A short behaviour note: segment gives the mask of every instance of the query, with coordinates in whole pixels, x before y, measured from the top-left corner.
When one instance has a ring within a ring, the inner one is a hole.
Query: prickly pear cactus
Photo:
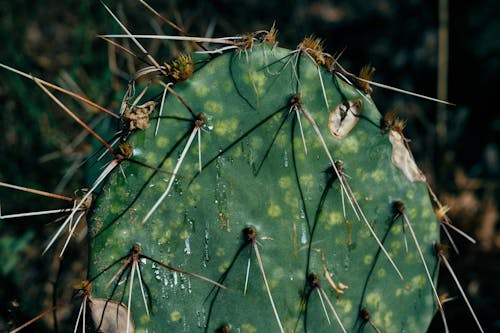
[[[355,86],[347,78],[333,73],[334,61],[303,45],[293,51],[256,41],[220,55],[208,57],[183,57],[165,66],[159,79],[175,85],[152,87],[134,106],[130,95],[122,111],[124,133],[120,151],[105,171],[112,170],[94,201],[89,223],[90,252],[89,271],[93,300],[109,299],[107,308],[102,303],[98,314],[93,313],[94,323],[101,329],[114,320],[131,332],[354,332],[372,330],[383,332],[424,332],[438,307],[432,286],[437,277],[437,258],[431,245],[439,240],[439,227],[427,190],[425,179],[413,162],[400,128],[388,119],[384,120],[370,97],[367,85]]]

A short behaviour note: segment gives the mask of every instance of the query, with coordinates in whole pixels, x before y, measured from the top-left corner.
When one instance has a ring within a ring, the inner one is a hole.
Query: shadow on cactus
[[[447,326],[441,300],[435,288],[440,260],[448,264],[443,252],[436,253],[433,246],[440,243],[440,226],[451,226],[444,214],[437,218],[434,209],[443,210],[413,159],[403,132],[404,124],[390,113],[383,118],[370,97],[373,69],[364,69],[359,77],[346,72],[334,57],[324,52],[318,39],[307,38],[294,50],[277,47],[275,29],[227,39],[214,39],[168,36],[132,36],[123,25],[126,35],[109,35],[105,38],[130,38],[141,48],[138,38],[190,40],[219,46],[161,64],[148,55],[148,66],[137,73],[121,104],[119,138],[111,143],[101,140],[112,157],[82,199],[74,199],[73,207],[46,249],[58,241],[64,230],[71,225],[61,256],[84,212],[87,216],[90,256],[87,276],[78,289],[83,300],[75,327],[106,332],[364,332],[419,332],[424,330],[438,310]],[[37,78],[32,79],[47,92],[47,85]]]

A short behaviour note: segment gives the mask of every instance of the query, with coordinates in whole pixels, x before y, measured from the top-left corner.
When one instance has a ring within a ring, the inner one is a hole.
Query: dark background
[[[451,261],[486,332],[500,331],[500,238],[498,222],[500,115],[495,101],[500,87],[500,2],[495,0],[471,1],[450,1],[448,8],[449,22],[444,25],[449,34],[448,44],[438,40],[439,14],[438,1],[357,0],[329,1],[214,0],[210,1],[150,1],[152,5],[165,16],[181,25],[192,35],[204,35],[210,25],[215,24],[213,35],[219,37],[270,28],[274,21],[279,31],[279,45],[294,48],[304,37],[313,33],[324,40],[326,51],[335,54],[345,49],[340,63],[355,74],[368,62],[378,69],[373,80],[431,96],[437,96],[437,72],[445,67],[437,63],[440,44],[449,46],[447,98],[457,106],[439,107],[435,103],[376,88],[372,96],[383,113],[395,108],[408,123],[405,132],[416,158],[442,202],[451,207],[450,216],[456,225],[477,239],[478,243],[473,245],[453,233],[461,252],[460,256],[452,254]],[[122,33],[98,1],[12,1],[0,0],[0,62],[18,68],[75,91],[81,89],[89,98],[106,107],[116,108],[126,83],[126,73],[137,69],[128,58],[97,38],[97,33]],[[85,183],[85,167],[76,168],[91,149],[89,140],[74,141],[82,131],[32,82],[1,69],[0,83],[0,181],[71,195]],[[86,242],[73,242],[61,263],[53,252],[41,257],[41,250],[58,225],[49,218],[0,221],[0,330],[19,324],[50,307],[54,298],[70,300],[69,287],[86,276]],[[136,1],[110,1],[108,3],[134,33],[174,33]],[[6,189],[0,187],[0,203],[3,214],[62,207],[60,202]],[[444,305],[452,332],[478,332],[463,300],[459,298]],[[144,42],[158,61],[166,60],[192,44]],[[86,122],[98,122],[101,116],[71,100],[63,98]],[[63,305],[59,313],[58,331],[69,331],[76,314]],[[438,288],[452,296],[460,296],[449,275],[442,269]],[[52,317],[48,316],[26,331],[53,331]],[[443,332],[440,320],[437,315],[430,332]],[[71,167],[76,170],[66,182],[63,178]]]

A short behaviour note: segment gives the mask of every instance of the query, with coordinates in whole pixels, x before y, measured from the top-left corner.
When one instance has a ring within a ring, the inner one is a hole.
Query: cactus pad
[[[156,109],[148,109],[149,126],[127,123],[125,130],[134,130],[124,138],[133,151],[130,158],[120,159],[96,198],[89,222],[90,251],[89,274],[93,284],[92,297],[126,304],[132,291],[130,314],[137,332],[320,332],[335,331],[361,332],[369,322],[383,332],[413,332],[426,330],[436,310],[436,300],[416,245],[406,222],[410,223],[434,281],[437,277],[437,259],[431,246],[439,240],[439,224],[434,214],[425,181],[408,151],[404,137],[395,130],[381,130],[381,116],[370,96],[325,68],[327,63],[300,49],[292,51],[256,41],[246,49],[230,51],[215,57],[195,57],[193,74],[174,72],[177,78],[165,76],[159,79],[173,82],[161,104],[164,86],[153,87],[138,104],[156,101]],[[187,61],[185,57],[166,68],[182,68]],[[394,202],[404,203],[404,211],[394,212]]]

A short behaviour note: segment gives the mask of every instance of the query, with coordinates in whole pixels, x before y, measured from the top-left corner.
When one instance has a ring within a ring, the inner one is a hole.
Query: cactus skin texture
[[[173,93],[167,93],[157,136],[155,130],[163,87],[152,88],[139,104],[156,98],[158,105],[151,115],[150,126],[144,130],[135,130],[126,137],[126,143],[132,147],[132,159],[172,173],[188,141],[192,139],[169,193],[144,223],[145,216],[165,191],[172,176],[125,160],[110,174],[97,197],[88,222],[90,247],[89,274],[93,284],[92,298],[109,298],[126,303],[132,289],[131,312],[136,332],[270,332],[291,332],[342,332],[339,320],[347,332],[375,331],[367,322],[366,309],[370,312],[370,323],[382,332],[424,332],[438,307],[415,245],[407,229],[404,234],[401,220],[394,217],[393,202],[402,201],[433,278],[437,280],[438,262],[432,244],[439,241],[439,229],[424,179],[411,181],[392,160],[391,131],[381,131],[381,116],[370,97],[317,64],[307,54],[256,42],[249,48],[195,61],[195,70],[190,78],[171,87],[193,111],[193,115]],[[330,112],[350,101],[360,106],[359,120],[343,139],[334,137],[329,129]],[[341,173],[374,231],[404,277],[400,278],[364,222],[357,218],[346,194],[342,195],[340,183],[322,143],[322,137],[334,162],[342,161]],[[222,289],[209,282],[165,268],[145,257],[137,258],[150,315],[147,314],[136,272],[130,289],[131,265],[121,264],[134,245],[140,245],[143,255],[176,268],[217,281],[228,289]],[[265,281],[269,287],[276,310],[275,314]],[[336,320],[328,301],[339,316]],[[199,172],[199,152],[203,168]],[[123,265],[123,271],[111,280]],[[261,258],[264,276],[257,255]],[[244,294],[248,270],[248,285]]]

